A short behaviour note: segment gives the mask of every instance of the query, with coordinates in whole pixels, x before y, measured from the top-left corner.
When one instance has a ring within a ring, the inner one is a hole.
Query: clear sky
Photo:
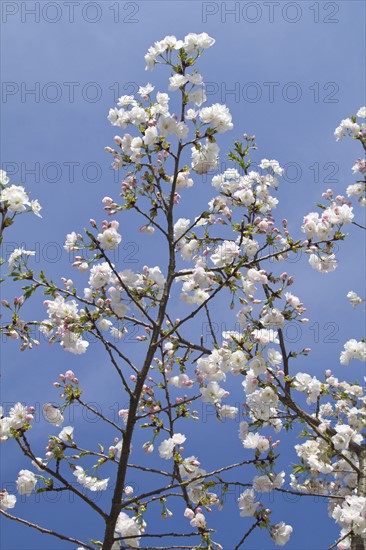
[[[6,235],[2,257],[21,245],[37,251],[35,262],[57,281],[62,275],[86,283],[70,266],[68,254],[62,249],[66,233],[86,227],[90,218],[103,219],[101,198],[118,194],[120,177],[110,169],[110,156],[104,152],[105,145],[112,145],[116,131],[105,118],[119,96],[136,92],[139,85],[153,83],[157,90],[166,91],[168,71],[160,67],[147,74],[143,57],[149,46],[169,33],[181,38],[189,32],[208,32],[217,42],[202,58],[198,66],[207,84],[208,103],[226,102],[233,116],[234,130],[219,138],[222,154],[243,132],[256,135],[259,148],[255,160],[276,158],[287,170],[280,186],[278,218],[288,217],[290,229],[298,234],[303,216],[312,210],[328,186],[341,195],[354,178],[350,170],[360,152],[350,139],[337,144],[332,134],[339,121],[356,112],[364,103],[365,81],[364,36],[365,4],[361,1],[234,2],[166,1],[83,1],[21,2],[1,1],[2,30],[1,47],[2,98],[1,167],[8,171],[13,183],[22,184],[43,204],[42,221],[25,215]],[[286,264],[286,270],[297,277],[295,290],[307,307],[311,323],[302,331],[298,346],[307,345],[315,351],[298,369],[321,375],[325,368],[332,368],[337,375],[360,380],[364,372],[362,363],[351,364],[348,371],[337,363],[344,341],[363,335],[363,310],[353,312],[345,297],[350,289],[364,295],[364,237],[351,229],[353,237],[339,252],[340,267],[326,278],[311,270],[305,257]],[[57,392],[51,385],[59,373],[72,367],[87,390],[87,398],[111,414],[124,406],[108,372],[107,359],[98,347],[91,345],[87,354],[79,358],[43,343],[39,349],[20,354],[16,342],[2,347],[2,402],[34,402],[38,408],[46,401],[57,401]],[[293,501],[274,496],[274,519],[295,525],[288,550],[324,550],[336,540],[338,530],[328,518],[325,504],[311,498]],[[24,502],[20,498],[14,511],[32,521],[63,528],[72,536],[101,538],[101,526],[92,521],[85,508],[58,495],[59,503],[34,494]],[[221,466],[230,454],[239,460],[245,455],[235,429],[207,417],[208,434],[201,452],[202,436],[193,435],[186,452],[198,454],[206,470]],[[159,251],[137,233],[141,221],[120,217],[123,244],[116,262],[120,268],[136,269],[159,262]],[[73,547],[8,522],[2,532],[3,550],[61,550]],[[219,540],[230,550],[251,523],[240,517],[232,494],[232,513],[215,514]],[[19,455],[13,441],[2,445],[2,482],[11,490],[19,469],[29,467]],[[108,446],[114,434],[103,435],[99,423],[81,416],[75,411],[75,422],[86,446],[100,441]],[[210,183],[201,177],[191,191],[195,205],[204,207],[212,194]],[[47,433],[58,434],[58,430],[37,421],[32,437],[41,457]],[[273,549],[275,544],[262,531],[249,538],[248,549]],[[233,318],[226,303],[217,304],[216,321],[232,329]],[[282,467],[295,459],[290,444],[283,443]],[[46,316],[40,296],[29,314],[41,319]],[[182,215],[194,217],[191,200],[182,205]],[[242,400],[242,390],[232,387],[233,400]],[[288,343],[295,342],[298,335],[288,332]],[[143,479],[129,479],[129,483],[141,486]],[[172,525],[182,524],[180,517]]]

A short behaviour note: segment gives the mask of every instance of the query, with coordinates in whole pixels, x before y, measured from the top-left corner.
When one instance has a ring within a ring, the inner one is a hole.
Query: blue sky
[[[198,67],[208,85],[208,103],[225,102],[233,114],[234,130],[219,138],[223,159],[230,144],[244,132],[256,135],[259,148],[254,159],[275,158],[288,169],[279,191],[278,219],[288,217],[290,230],[298,234],[303,215],[313,210],[327,186],[342,194],[346,186],[355,181],[350,170],[360,152],[350,139],[336,144],[332,133],[340,120],[356,112],[364,102],[365,62],[363,54],[365,5],[362,1],[312,2],[201,2],[161,1],[123,2],[106,0],[95,2],[49,2],[2,2],[2,91],[1,166],[10,173],[12,182],[22,184],[43,204],[43,220],[23,216],[5,237],[3,256],[22,244],[37,251],[36,264],[57,280],[62,274],[84,285],[86,280],[74,272],[62,247],[66,233],[86,227],[90,216],[102,221],[101,199],[106,195],[117,196],[120,178],[110,168],[110,157],[103,148],[112,144],[116,129],[105,119],[117,96],[136,91],[138,86],[152,81],[157,90],[166,91],[168,72],[164,67],[147,74],[143,57],[151,43],[171,33],[182,39],[188,32],[206,32],[216,39],[216,44],[202,57]],[[364,236],[351,228],[352,239],[339,249],[340,268],[325,278],[307,266],[306,257],[285,266],[298,279],[294,292],[305,302],[311,322],[302,332],[300,344],[314,348],[310,358],[298,364],[298,368],[316,374],[330,367],[340,376],[360,379],[365,369],[357,362],[346,370],[337,364],[345,340],[363,335],[363,310],[353,312],[344,296],[351,290],[364,294]],[[124,404],[107,370],[107,359],[98,347],[90,345],[91,352],[79,358],[44,343],[39,349],[20,354],[15,343],[2,348],[2,400],[40,403],[57,400],[57,392],[50,386],[60,372],[73,368],[86,388],[87,399],[112,413]],[[322,550],[336,541],[338,531],[327,518],[326,506],[310,498],[294,503],[275,495],[274,519],[295,525],[289,550]],[[74,502],[52,503],[34,495],[25,504],[20,501],[15,511],[32,521],[61,527],[67,523],[66,532],[86,538],[102,536],[85,509]],[[216,438],[206,437],[204,452],[196,449],[203,437],[194,434],[186,449],[188,454],[197,453],[207,471],[223,464],[229,447],[235,457],[244,456],[235,429],[207,421]],[[134,269],[159,263],[159,251],[137,233],[141,221],[120,217],[123,245],[116,260],[119,266]],[[2,533],[3,550],[66,550],[65,544],[8,522]],[[219,541],[229,550],[249,525],[232,502],[233,515],[215,513]],[[13,441],[2,446],[2,482],[10,484],[27,464],[18,457]],[[75,411],[76,427],[86,444],[102,439],[105,445],[115,434],[102,435],[99,422],[89,422]],[[196,181],[192,192],[196,208],[203,207],[212,195],[210,183],[203,178]],[[263,532],[251,536],[248,549],[274,549],[269,537]],[[223,300],[215,309],[216,321],[231,329],[232,315]],[[31,435],[41,454],[49,427],[40,421]],[[43,319],[45,312],[41,298],[35,299],[29,314]],[[283,443],[282,467],[291,461],[291,444]],[[181,215],[194,218],[191,200],[181,205]],[[242,391],[232,386],[233,399],[242,400]],[[143,481],[136,478],[128,481],[140,486]],[[297,338],[289,332],[289,344]]]

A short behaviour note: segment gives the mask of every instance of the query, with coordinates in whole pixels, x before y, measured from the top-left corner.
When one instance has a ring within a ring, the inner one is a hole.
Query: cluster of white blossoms
[[[76,465],[73,474],[79,483],[84,487],[94,492],[96,491],[107,490],[109,478],[103,479],[99,479],[94,476],[88,476],[82,467]]]
[[[27,257],[35,255],[35,251],[31,251],[25,250],[22,246],[21,248],[17,248],[13,250],[13,251],[9,257],[8,262],[9,268],[9,272],[12,272],[19,259],[23,256]]]
[[[213,136],[233,129],[232,117],[227,106],[219,103],[200,108],[207,100],[202,76],[196,71],[188,73],[184,64],[186,56],[195,52],[197,56],[204,49],[212,45],[215,41],[205,33],[198,35],[189,33],[184,40],[178,40],[173,36],[168,36],[150,48],[146,57],[148,69],[152,69],[155,63],[171,65],[171,56],[175,52],[178,62],[169,81],[169,91],[174,92],[179,90],[185,95],[185,105],[193,104],[195,108],[188,108],[184,115],[184,120],[169,110],[170,95],[158,91],[153,102],[152,95],[154,88],[150,83],[138,89],[139,101],[133,96],[122,96],[118,101],[117,107],[110,109],[108,119],[113,125],[123,129],[132,124],[139,133],[134,136],[127,133],[122,137],[116,136],[115,141],[121,151],[106,148],[114,157],[113,167],[119,168],[124,164],[142,163],[144,157],[151,155],[152,151],[160,151],[164,161],[170,154],[167,137],[174,136],[180,140],[187,138],[189,131],[188,122],[194,124],[194,134],[200,136],[193,142],[191,167],[197,174],[204,174],[217,168],[219,148]],[[194,182],[182,173],[177,182],[177,189],[191,186]],[[172,176],[164,174],[165,181],[170,181]],[[206,142],[200,142],[204,137]]]
[[[351,531],[356,535],[361,536],[364,540],[366,537],[366,497],[354,495],[347,495],[341,505],[336,505],[331,516],[342,526],[341,536],[345,535]],[[351,542],[349,541],[349,546]]]
[[[355,137],[361,134],[366,132],[366,125],[364,122],[360,123],[356,123],[356,116],[351,118],[347,118],[341,121],[340,125],[336,129],[334,133],[337,141],[338,141],[345,136]],[[366,119],[366,107],[361,107],[357,113],[357,117],[362,119]]]
[[[207,139],[205,145],[198,144],[191,149],[192,153],[192,169],[198,174],[204,174],[211,171],[217,169],[219,160],[219,149],[218,145],[214,142],[209,142]]]
[[[200,463],[195,456],[189,456],[191,457],[184,458],[179,465],[179,471],[182,478],[189,481],[188,486],[187,484],[188,495],[191,501],[196,504],[200,503],[203,499],[209,506],[219,505],[219,499],[217,494],[209,491],[204,483],[204,478],[207,473],[204,469],[200,467]],[[193,515],[187,515],[186,511],[184,516],[193,519]]]
[[[145,57],[148,70],[161,63],[172,68],[168,89],[183,99],[177,116],[170,107],[171,98],[148,83],[138,89],[138,96],[122,95],[107,117],[112,125],[122,130],[132,125],[132,132],[114,138],[118,150],[107,148],[114,156],[113,167],[132,166],[122,183],[123,207],[107,196],[102,201],[110,217],[121,210],[135,208],[146,217],[140,231],[149,235],[161,231],[185,262],[192,262],[191,267],[168,274],[167,279],[159,266],[143,266],[141,271],[119,270],[108,258],[107,252],[116,250],[122,239],[117,221],[103,221],[100,228],[90,219],[95,235],[87,243],[75,230],[66,235],[65,251],[78,253],[72,265],[89,278],[80,302],[72,281],[64,279],[66,299],[61,290],[50,284],[52,298],[45,301],[48,317],[40,326],[51,342],[58,341],[66,351],[82,355],[90,345],[83,335],[90,332],[105,343],[109,335],[122,340],[128,319],[147,330],[141,341],[148,340],[152,327],[159,329],[155,351],[163,357],[153,359],[165,381],[158,384],[152,375],[143,380],[136,421],[145,420],[141,427],[153,429],[152,439],[141,446],[146,453],[153,453],[156,436],[168,433],[157,447],[161,460],[170,461],[183,479],[190,502],[183,515],[204,537],[210,533],[201,506],[221,506],[224,501],[208,489],[225,483],[205,471],[195,456],[183,457],[186,435],[169,430],[160,413],[174,410],[176,417],[198,419],[198,411],[191,411],[187,388],[195,387],[203,403],[213,404],[218,420],[240,420],[239,437],[244,453],[252,451],[258,472],[238,499],[239,516],[255,518],[258,527],[266,527],[277,546],[287,544],[293,528],[283,522],[271,525],[268,511],[259,500],[261,494],[284,489],[285,472],[276,470],[274,450],[279,443],[261,431],[271,428],[277,433],[304,419],[312,433],[304,432],[305,442],[294,446],[300,461],[290,478],[293,490],[342,497],[329,505],[329,513],[342,527],[341,537],[351,530],[357,535],[366,535],[366,498],[358,495],[359,450],[366,419],[365,402],[361,386],[340,381],[327,370],[324,381],[303,372],[289,371],[289,359],[308,354],[310,349],[285,351],[284,331],[287,322],[306,323],[304,303],[288,290],[294,278],[261,267],[266,260],[284,261],[289,251],[307,249],[313,269],[326,273],[338,266],[331,243],[341,237],[340,229],[354,220],[353,206],[342,196],[333,197],[332,189],[322,195],[329,203],[320,213],[310,212],[304,219],[302,228],[307,240],[296,246],[287,229],[287,220],[277,227],[272,213],[279,201],[272,195],[284,171],[277,160],[262,158],[257,171],[250,170],[249,149],[256,149],[253,137],[243,136],[247,145],[237,142],[229,157],[242,169],[230,168],[211,178],[217,194],[194,222],[184,216],[177,219],[168,211],[181,200],[178,191],[193,187],[192,171],[201,175],[219,167],[219,148],[214,137],[234,128],[227,105],[202,106],[207,102],[202,75],[192,68],[196,59],[215,41],[205,33],[187,35],[182,41],[171,35],[152,45]],[[222,332],[222,343],[217,342],[206,307],[214,342],[213,349],[200,345],[190,347],[179,335],[180,319],[172,323],[163,307],[172,279],[182,284],[181,301],[201,310],[220,286],[232,294],[231,309],[240,304],[236,315],[240,330]],[[31,462],[38,471],[50,470],[49,462],[66,460],[79,484],[93,492],[107,489],[109,478],[101,479],[71,461],[89,453],[76,446],[73,426],[64,426],[56,437],[50,435],[44,459],[36,458]],[[137,497],[126,510],[136,510],[133,517],[121,511],[115,527],[115,538],[125,539],[124,544],[137,549],[147,526],[143,518],[145,503]],[[68,371],[54,385],[62,388],[64,404],[59,408],[47,402],[43,408],[44,417],[54,428],[64,424],[64,409],[81,395],[74,372]],[[39,201],[30,201],[23,187],[10,186],[6,172],[0,171],[1,199],[9,212],[20,213],[29,209],[39,216]],[[0,422],[0,441],[15,435],[13,430],[27,430],[35,409],[17,403]],[[354,359],[366,361],[366,342],[352,339],[345,344],[339,360],[344,366]],[[231,395],[223,386],[230,374],[240,379],[244,395],[243,408],[221,403]],[[105,455],[101,443],[98,463],[92,467],[95,471],[109,460],[117,463],[125,449],[120,433]],[[16,483],[19,494],[29,496],[43,477],[21,469]],[[355,117],[343,121],[335,133],[337,139],[348,134],[360,140],[366,129]],[[10,272],[23,260],[35,253],[19,248],[9,258]],[[167,328],[166,332],[145,313],[158,306]],[[0,492],[0,509],[14,508],[16,496]],[[347,187],[347,196],[362,198],[365,188],[362,182]],[[180,154],[186,145],[191,146],[190,166],[179,167]],[[135,372],[124,385],[134,395],[133,385],[144,371],[133,366]],[[301,392],[300,401],[309,404],[310,413],[298,408],[292,395]],[[136,205],[140,197],[151,201],[150,215]],[[128,431],[131,423],[128,408],[118,411]],[[363,300],[352,290],[346,295],[354,308]],[[365,174],[366,162],[358,158],[352,172]],[[169,407],[163,408],[160,389],[165,389]],[[179,395],[172,406],[168,389]],[[168,233],[160,221],[168,213]],[[133,488],[124,488],[124,499],[132,496]],[[213,232],[220,226],[226,226],[222,237]],[[178,155],[172,152],[170,140],[178,144]],[[165,197],[163,189],[166,184],[174,188]],[[366,108],[361,108],[356,116],[366,118]],[[173,514],[163,505],[163,518]],[[110,355],[119,348],[106,344]],[[66,456],[67,448],[82,454]],[[339,550],[350,545],[345,537]],[[84,251],[96,251],[91,260]],[[198,358],[189,359],[194,350],[199,352]],[[185,366],[191,360],[195,374]],[[187,350],[183,357],[178,356],[181,349]],[[111,549],[121,547],[116,540]]]
[[[2,406],[0,406],[0,441],[2,442],[7,440],[10,436],[10,430],[12,429],[16,430],[21,429],[28,424],[33,420],[34,408],[32,407],[26,407],[19,402],[16,403],[10,408],[8,416],[3,416],[4,411]]]
[[[320,218],[318,213],[311,213],[305,216],[303,225],[301,229],[303,230],[309,240],[316,238],[320,240],[328,240],[330,238],[335,226],[340,226],[344,224],[350,224],[354,217],[353,208],[346,204],[338,204],[337,202],[343,203],[344,198],[341,196],[339,201],[334,201],[329,207],[325,209]]]
[[[30,211],[39,217],[41,217],[40,212],[41,208],[42,208],[37,199],[33,200],[29,200],[29,195],[25,190],[23,186],[12,185],[8,185],[10,181],[9,178],[4,170],[0,170],[0,201],[3,202],[7,211],[13,214],[17,214]]]
[[[357,122],[357,117],[364,120],[366,117],[366,107],[361,107],[357,113],[357,115],[350,118],[344,119],[334,132],[337,142],[344,136],[350,136],[364,142],[366,134],[366,122]],[[366,184],[365,180],[359,180],[357,183],[351,184],[347,187],[346,192],[347,195],[350,199],[357,198],[360,205],[364,207],[366,206]],[[366,173],[366,162],[365,158],[358,158],[356,161],[352,169],[353,173],[359,173],[364,176]]]
[[[356,339],[351,339],[344,344],[344,349],[341,353],[340,357],[340,361],[342,365],[348,365],[352,359],[357,359],[363,362],[366,362],[366,345],[365,341],[359,341],[358,343]]]
[[[159,449],[159,454],[161,458],[168,460],[173,457],[174,450],[176,446],[180,446],[186,441],[186,437],[182,434],[178,433],[173,435],[173,437],[167,439],[161,442]]]
[[[201,304],[209,298],[209,290],[215,282],[214,273],[207,268],[205,259],[199,256],[196,261],[195,266],[188,275],[183,274],[176,278],[176,282],[183,281],[182,290],[180,297],[180,299],[189,305]],[[182,250],[190,245],[185,244],[182,248]],[[183,269],[180,273],[184,273]]]
[[[354,218],[353,207],[346,204],[343,196],[338,196],[322,213],[320,217],[318,212],[313,212],[304,217],[303,224],[301,228],[308,240],[310,257],[309,264],[318,271],[323,273],[327,273],[337,268],[337,261],[334,253],[323,253],[319,252],[318,245],[312,245],[312,241],[316,240],[323,241],[327,241],[331,239],[333,234],[341,229],[343,225],[350,224]],[[332,190],[328,190],[322,197],[332,198]]]
[[[149,49],[145,56],[146,66],[146,70],[152,70],[155,64],[159,62],[159,58],[162,58],[164,53],[172,52],[170,51],[183,49],[186,54],[191,54],[211,47],[216,41],[205,33],[198,34],[192,33],[187,34],[183,40],[179,40],[174,36],[167,36],[162,40],[157,42],[152,46]]]
[[[138,549],[141,535],[145,532],[146,526],[146,522],[142,518],[136,517],[132,517],[128,516],[125,512],[120,512],[116,523],[115,532],[116,536],[125,537],[131,537],[126,540],[127,546]],[[118,549],[120,546],[118,542]]]
[[[259,167],[266,171],[265,175],[255,171],[249,171],[248,174],[242,175],[234,168],[227,169],[224,173],[214,176],[212,180],[212,184],[221,195],[211,200],[209,209],[213,212],[221,212],[226,215],[231,214],[230,206],[241,206],[253,209],[262,214],[269,212],[277,206],[278,200],[270,194],[270,188],[278,188],[278,180],[277,176],[283,175],[283,170],[279,165],[278,161],[272,160],[262,159]],[[259,231],[263,231],[263,224],[258,227]]]
[[[78,310],[78,303],[74,300],[67,300],[62,296],[58,294],[54,300],[47,300],[43,303],[47,308],[49,319],[43,321],[40,326],[40,330],[53,341],[59,337],[61,346],[66,350],[74,354],[81,354],[85,352],[89,345],[88,341],[82,339],[79,328],[80,316],[81,313]]]
[[[84,297],[89,303],[89,316],[84,309],[80,309],[76,300],[67,300],[60,294],[56,294],[55,300],[47,300],[43,303],[47,308],[48,318],[41,323],[40,330],[49,338],[51,343],[58,340],[64,349],[74,354],[81,354],[85,353],[89,345],[88,341],[82,338],[82,333],[92,329],[91,319],[97,320],[97,327],[102,331],[109,331],[115,340],[121,339],[126,331],[125,327],[117,328],[114,323],[123,321],[132,300],[142,308],[148,307],[147,302],[155,306],[163,295],[166,280],[158,266],[150,267],[144,265],[142,273],[136,273],[129,269],[117,272],[112,264],[105,262],[94,264],[90,269],[89,286],[84,289]],[[76,239],[70,234],[68,238],[70,249],[75,246]],[[72,286],[72,280],[67,280],[68,287]],[[114,232],[116,228],[105,229]],[[89,270],[88,266],[81,271]],[[84,263],[80,255],[80,262]],[[89,324],[85,323],[88,318]]]

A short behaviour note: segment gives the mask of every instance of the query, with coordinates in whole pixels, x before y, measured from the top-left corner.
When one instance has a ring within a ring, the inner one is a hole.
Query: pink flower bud
[[[191,520],[192,519],[193,519],[195,515],[194,511],[188,508],[186,508],[184,513],[184,517],[185,517]]]

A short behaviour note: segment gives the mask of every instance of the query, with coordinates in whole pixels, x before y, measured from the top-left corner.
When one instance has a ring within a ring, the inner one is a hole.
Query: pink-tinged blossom
[[[74,427],[70,426],[65,426],[61,431],[58,436],[58,438],[65,442],[71,442],[73,439],[73,435]]]
[[[115,250],[118,246],[122,239],[121,235],[117,231],[117,227],[109,227],[102,232],[98,234],[97,239],[99,242],[102,249],[107,250]]]
[[[332,271],[337,268],[337,262],[336,258],[334,254],[311,254],[309,259],[309,263],[312,268],[322,273],[327,273]]]
[[[29,496],[31,494],[37,483],[37,480],[33,472],[26,470],[20,470],[18,478],[16,482],[18,493],[21,495]]]
[[[267,351],[268,360],[271,365],[273,366],[277,366],[281,364],[282,362],[282,357],[281,353],[276,350],[272,348],[269,348]]]
[[[258,282],[262,284],[267,284],[268,280],[266,273],[264,270],[259,270],[252,268],[250,268],[247,273],[247,277],[249,281],[254,282]]]
[[[190,220],[185,218],[182,218],[178,219],[174,226],[174,240],[177,241],[182,237],[189,227],[190,225]]]
[[[116,534],[122,537],[133,537],[126,540],[125,544],[133,548],[139,548],[140,536],[144,533],[146,526],[146,521],[140,521],[136,518],[132,518],[124,512],[120,512],[116,523],[115,530]]]
[[[275,391],[270,387],[268,386],[262,389],[256,390],[249,394],[249,396],[247,392],[247,403],[250,408],[250,413],[253,418],[266,421],[274,418],[277,414],[278,397]]]
[[[271,536],[275,543],[280,546],[284,546],[289,540],[292,532],[293,530],[292,526],[288,525],[287,526],[284,522],[280,522],[280,523],[275,525],[271,527]]]
[[[89,345],[88,341],[82,339],[79,335],[68,330],[62,330],[61,333],[61,340],[60,344],[65,350],[74,354],[79,355],[85,353]]]
[[[272,329],[254,329],[251,334],[254,340],[264,346],[268,345],[270,343],[274,343],[278,344],[279,342],[278,337],[277,339],[278,333]]]
[[[362,341],[358,342],[354,339],[351,339],[344,344],[344,349],[340,355],[340,363],[347,366],[352,359],[357,359],[363,362],[366,362],[366,343]]]
[[[245,355],[241,350],[237,350],[231,354],[229,363],[230,369],[233,374],[237,374],[244,368],[247,363],[247,359]]]
[[[45,419],[53,425],[55,426],[59,426],[63,423],[64,419],[64,418],[59,408],[56,407],[51,404],[47,403],[43,406],[43,412]]]
[[[213,255],[211,255],[211,260],[215,266],[219,268],[224,267],[233,263],[236,258],[240,255],[240,249],[236,243],[232,241],[224,241],[223,244],[218,247]]]
[[[352,197],[359,197],[363,194],[365,187],[363,183],[358,183],[350,185],[349,185],[346,190],[347,196],[351,198]]]
[[[9,427],[16,429],[20,429],[31,420],[33,416],[29,414],[27,407],[24,407],[19,401],[10,409],[9,414]]]
[[[5,489],[0,492],[0,509],[5,511],[8,509],[14,508],[17,500],[15,495],[12,495],[7,492],[6,489]]]
[[[196,513],[194,517],[191,519],[190,524],[192,527],[196,527],[199,529],[204,529],[206,526],[206,521],[205,517],[202,513],[198,512],[200,513]]]
[[[143,141],[146,146],[149,146],[155,143],[158,139],[158,132],[156,127],[155,126],[151,126],[146,129],[144,134]]]
[[[259,248],[259,244],[257,240],[247,238],[243,238],[242,241],[242,247],[244,251],[245,254],[249,257],[254,257],[257,252]]]
[[[163,441],[162,442],[158,448],[160,457],[165,459],[168,460],[173,456],[174,449],[176,445],[180,445],[186,441],[186,437],[184,435],[177,433],[179,434],[174,434],[173,437]]]
[[[222,405],[220,409],[220,418],[236,419],[239,412],[238,408],[233,406],[227,405]]]
[[[106,261],[101,264],[97,264],[92,267],[90,271],[90,275],[89,284],[92,289],[98,289],[110,283],[111,278],[112,274],[112,269]]]
[[[77,247],[78,240],[78,236],[76,232],[70,232],[72,233],[66,235],[66,240],[64,245],[64,249],[68,252],[78,250],[78,245]]]
[[[202,401],[205,403],[220,403],[222,399],[228,396],[228,392],[221,388],[216,381],[212,381],[207,384],[207,386],[199,389],[202,397]]]
[[[140,86],[138,92],[142,99],[146,101],[148,100],[148,97],[154,89],[155,87],[151,84],[149,83],[148,82],[146,86]]]
[[[272,473],[272,474],[260,476],[256,476],[253,480],[253,488],[258,492],[269,492],[275,489],[281,488],[283,486],[285,477],[285,472],[283,471],[276,475]]]
[[[285,320],[284,316],[282,314],[278,309],[274,308],[267,310],[265,314],[260,318],[261,324],[265,327],[274,327],[281,328],[284,326]]]
[[[248,489],[241,493],[238,499],[238,506],[240,510],[240,516],[245,517],[249,517],[253,516],[256,510],[260,503],[255,501],[255,495],[253,489]]]

